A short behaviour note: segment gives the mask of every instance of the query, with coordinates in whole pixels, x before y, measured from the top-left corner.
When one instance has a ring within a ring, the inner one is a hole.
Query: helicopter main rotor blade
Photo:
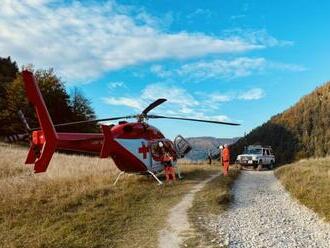
[[[116,120],[125,119],[136,118],[136,115],[131,115],[129,116],[116,117],[110,118],[106,118],[91,120],[81,121],[66,123],[59,124],[53,125],[56,127],[58,127],[67,126],[80,124],[93,123],[107,121]]]
[[[166,101],[167,101],[167,99],[161,98],[159,99],[158,99],[152,103],[146,108],[142,111],[142,115],[147,115],[147,113],[151,111],[151,110],[155,108]]]
[[[84,124],[100,122],[105,121],[117,120],[124,119],[136,118],[138,116],[136,115],[131,115],[129,116],[115,117],[111,118],[107,118],[99,119],[90,120],[80,121],[64,123],[56,124],[55,123],[54,127],[61,127],[75,125]],[[34,128],[30,130],[33,131],[41,129],[39,128]]]
[[[172,117],[156,115],[147,115],[148,119],[165,119],[182,120],[191,121],[202,122],[209,123],[218,124],[227,125],[238,126],[241,124],[235,123],[225,122],[212,120],[208,120],[198,119],[190,118],[176,117]]]

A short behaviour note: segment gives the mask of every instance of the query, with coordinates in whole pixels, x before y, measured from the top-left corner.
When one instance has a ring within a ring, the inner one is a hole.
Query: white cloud
[[[174,74],[171,71],[165,70],[163,66],[158,64],[157,65],[153,65],[150,67],[150,71],[158,76],[158,77],[163,78],[172,76]]]
[[[213,17],[211,16],[213,15],[211,10],[209,9],[203,9],[199,8],[197,9],[191,13],[187,15],[187,19],[193,19],[200,16],[207,18]]]
[[[203,100],[202,99],[201,104],[204,108],[206,107],[209,109],[218,110],[222,103],[238,100],[250,101],[253,100],[258,100],[262,98],[266,95],[263,89],[259,88],[253,88],[245,91],[236,91],[224,93],[215,92],[208,94],[205,92],[198,92],[199,96],[201,96]]]
[[[249,76],[262,72],[276,70],[299,72],[307,70],[304,66],[294,64],[290,64],[278,62],[268,61],[262,57],[257,58],[241,57],[237,57],[237,58],[225,60],[221,59],[217,59],[205,61],[202,60],[197,62],[189,63],[183,65],[177,69],[170,71],[160,65],[156,65],[151,67],[152,72],[157,75],[161,78],[165,78],[179,76],[184,77],[188,81],[192,81],[196,82],[201,81],[208,79],[231,79]]]
[[[120,97],[116,98],[112,97],[108,97],[103,99],[106,104],[118,106],[125,106],[133,108],[138,110],[142,110],[144,106],[142,106],[141,101],[137,99],[128,97]]]
[[[249,90],[240,94],[239,96],[238,94],[238,99],[247,100],[257,100],[263,98],[265,96],[265,92],[261,89],[259,88],[255,88],[250,90]]]
[[[113,1],[98,2],[94,1],[81,3],[77,1],[68,2],[60,1],[34,0],[25,1],[15,0],[2,0],[0,11],[0,56],[11,56],[21,64],[34,64],[37,68],[52,67],[65,79],[80,81],[96,78],[106,71],[117,70],[128,66],[151,61],[158,61],[164,59],[183,59],[204,56],[208,54],[235,53],[264,48],[269,44],[268,39],[264,45],[265,39],[234,37],[221,38],[198,33],[179,32],[175,33],[165,32],[158,28],[159,20],[151,16],[141,9],[120,5]]]
[[[257,100],[265,96],[263,89],[255,88],[242,93],[237,92],[228,94],[221,94],[216,92],[208,95],[206,92],[199,92],[194,95],[191,94],[182,88],[164,83],[149,84],[137,95],[133,95],[125,97],[107,97],[103,99],[106,104],[117,106],[124,106],[132,108],[132,112],[134,111],[139,112],[146,108],[150,103],[159,98],[165,98],[169,100],[155,109],[151,112],[158,114],[170,116],[179,116],[193,118],[205,119],[221,121],[232,121],[229,116],[218,113],[220,112],[219,108],[222,103],[235,100]]]
[[[212,116],[213,120],[215,120],[225,122],[231,121],[231,120],[228,116],[224,115],[215,115],[217,116]]]
[[[123,88],[121,87],[126,88],[127,88],[127,87],[124,82],[120,81],[115,81],[117,82],[111,82],[108,84],[108,88],[111,90],[118,88]]]
[[[214,103],[218,103],[231,101],[233,97],[230,95],[215,93],[209,95],[209,100]]]
[[[301,65],[291,64],[284,63],[278,62],[270,62],[268,66],[268,67],[272,69],[276,69],[286,71],[299,72],[306,71],[307,69],[307,68]]]
[[[174,116],[180,115],[185,116],[195,116],[199,113],[198,108],[200,103],[195,97],[188,93],[185,89],[171,85],[159,83],[148,85],[142,90],[138,96],[122,97],[107,97],[102,100],[107,104],[117,106],[124,106],[132,108],[136,111],[140,112],[150,104],[150,103],[159,98],[166,98],[167,102],[153,110],[154,113],[169,115]]]
[[[194,113],[191,117],[191,118],[195,118],[209,120],[220,121],[224,122],[228,122],[232,121],[231,118],[230,118],[226,115],[205,115],[204,113],[198,112],[196,113]]]
[[[106,104],[113,105],[118,105],[130,107],[140,111],[147,107],[150,103],[159,98],[166,98],[167,100],[166,107],[160,106],[163,111],[171,111],[176,110],[180,112],[186,114],[192,112],[191,108],[199,105],[199,103],[192,95],[188,93],[185,89],[165,84],[157,83],[159,84],[152,84],[148,85],[142,90],[138,96],[124,97],[107,97],[103,99]]]
[[[185,76],[192,79],[200,79],[202,80],[212,78],[233,78],[242,77],[250,75],[255,72],[263,70],[266,65],[266,60],[263,58],[253,58],[242,57],[231,60],[222,60],[218,59],[208,62],[202,61],[183,65],[178,71],[178,75]]]
[[[225,36],[235,40],[235,39],[240,40],[242,39],[247,41],[253,44],[263,44],[263,45],[268,47],[283,46],[291,46],[295,43],[293,41],[281,40],[277,39],[274,37],[268,34],[267,30],[263,29],[256,30],[252,29],[246,29],[237,28],[233,29],[229,29],[224,31]]]
[[[199,105],[199,102],[189,93],[184,89],[182,88],[170,85],[164,84],[158,83],[160,84],[151,84],[147,86],[146,87],[142,92],[141,98],[146,101],[150,101],[155,100],[159,98],[166,98],[170,104],[172,104],[176,105],[183,110],[186,111],[188,107],[197,106]]]

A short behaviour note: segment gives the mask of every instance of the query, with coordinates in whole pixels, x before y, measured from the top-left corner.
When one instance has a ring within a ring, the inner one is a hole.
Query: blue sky
[[[92,1],[2,0],[0,11],[0,57],[11,56],[20,66],[33,63],[36,68],[54,68],[56,73],[61,76],[69,90],[77,85],[91,101],[98,117],[102,118],[137,113],[154,100],[164,96],[169,100],[153,112],[157,114],[190,117],[237,122],[241,123],[241,127],[232,127],[167,120],[153,120],[149,122],[158,127],[172,139],[177,133],[186,136],[204,136],[227,137],[240,136],[268,120],[271,116],[280,112],[291,106],[301,97],[329,79],[330,1],[201,1],[182,1]]]

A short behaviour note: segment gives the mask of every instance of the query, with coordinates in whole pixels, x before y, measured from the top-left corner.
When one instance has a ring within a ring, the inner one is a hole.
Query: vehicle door
[[[266,153],[267,149],[262,149],[262,158],[263,164],[268,164],[267,157]]]
[[[178,135],[174,140],[174,148],[178,159],[179,158],[183,158],[190,150],[191,152],[192,147],[189,142],[180,135]]]

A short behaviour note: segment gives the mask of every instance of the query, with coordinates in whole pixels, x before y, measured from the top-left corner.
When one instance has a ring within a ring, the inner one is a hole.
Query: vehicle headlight
[[[257,156],[252,156],[252,160],[258,160],[260,158]]]

